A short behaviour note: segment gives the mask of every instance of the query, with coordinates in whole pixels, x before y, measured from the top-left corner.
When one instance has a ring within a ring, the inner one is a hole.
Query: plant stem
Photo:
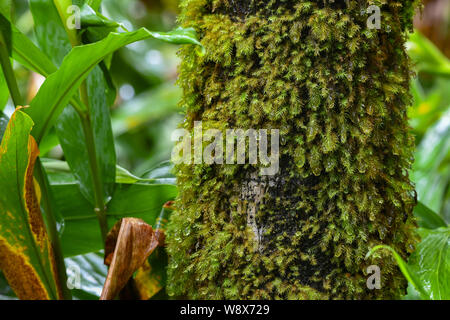
[[[24,104],[22,99],[14,74],[11,64],[8,50],[6,41],[2,31],[0,31],[0,63],[3,70],[3,73],[9,89],[13,102],[16,107]]]
[[[48,233],[57,265],[57,275],[64,300],[72,300],[72,295],[66,284],[67,280],[66,268],[65,264],[58,232],[57,229],[56,219],[57,213],[54,207],[55,202],[45,170],[38,156],[34,172],[37,181],[41,189],[42,195],[42,203],[41,203],[45,213],[45,219]]]
[[[85,108],[75,108],[79,115],[81,120],[83,130],[85,137],[85,141],[88,153],[88,160],[94,191],[95,212],[99,222],[103,243],[104,245],[108,231],[108,227],[106,213],[106,204],[104,200],[104,193],[102,177],[97,157],[95,142],[92,123],[90,115],[90,105],[86,80],[82,82],[79,90],[81,101]],[[76,30],[68,28],[66,21],[68,20],[67,8],[72,5],[72,0],[54,0],[55,7],[56,6],[72,47],[81,45]]]
[[[85,141],[88,153],[89,159],[89,163],[91,174],[94,190],[95,212],[99,221],[102,236],[103,244],[105,243],[107,232],[108,234],[108,227],[106,213],[106,206],[103,195],[103,185],[100,171],[97,160],[96,153],[95,142],[91,120],[89,114],[85,113],[80,116],[85,137]],[[79,91],[83,91],[81,87]],[[86,84],[83,82],[82,86]],[[82,102],[87,105],[85,101]]]

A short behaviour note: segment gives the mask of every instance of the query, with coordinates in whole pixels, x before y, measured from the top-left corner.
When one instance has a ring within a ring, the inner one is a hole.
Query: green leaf
[[[103,73],[97,65],[86,79],[89,103],[89,115],[93,131],[96,161],[99,167],[101,183],[103,188],[103,198],[105,203],[110,199],[114,188],[116,157],[110,117],[109,106],[105,96],[107,89]],[[66,159],[79,183],[81,192],[91,203],[95,203],[94,194],[94,188],[91,171],[86,169],[90,167],[88,150],[85,133],[83,129],[82,122],[79,115],[73,107],[69,105],[61,114],[55,127],[57,135]],[[32,0],[33,4],[31,8],[35,22],[36,31],[43,30],[54,30],[52,34],[38,38],[39,44],[46,54],[53,57],[56,64],[60,64],[66,54],[70,51],[71,47],[59,15],[51,0]],[[61,46],[67,49],[61,51]]]
[[[429,129],[418,146],[415,155],[416,160],[413,166],[411,177],[415,184],[418,195],[418,200],[420,201],[432,210],[441,214],[441,210],[445,197],[445,195],[450,178],[450,109],[442,116],[440,120]]]
[[[2,0],[2,2],[0,4],[0,13],[4,15],[6,18],[10,19],[11,15],[11,0]]]
[[[129,184],[133,184],[139,182],[152,182],[155,180],[153,179],[144,179],[136,176],[124,168],[117,166],[116,171],[116,182],[118,183]]]
[[[450,300],[450,228],[440,228],[435,230],[419,229],[422,240],[418,245],[416,250],[411,256],[408,263],[413,273],[415,273],[420,281],[425,291],[432,300]]]
[[[90,115],[93,131],[95,147],[95,155],[100,171],[101,180],[103,187],[103,196],[105,203],[111,198],[114,188],[116,169],[116,157],[109,110],[104,93],[106,89],[103,74],[97,66],[87,79],[88,94],[90,106]],[[80,189],[82,193],[91,203],[95,204],[94,193],[94,188],[91,173],[89,169],[89,156],[87,147],[85,143],[86,139],[80,117],[76,111],[69,105],[62,113],[55,128],[66,159],[74,175],[80,183]]]
[[[366,259],[373,255],[377,251],[384,249],[390,251],[394,257],[401,271],[405,277],[408,281],[410,283],[420,292],[422,296],[428,298],[428,296],[423,287],[423,283],[421,283],[417,275],[412,271],[410,267],[394,249],[389,246],[385,245],[378,245],[371,249],[367,255],[366,254]]]
[[[82,5],[80,15],[81,13],[81,26],[84,27],[111,27],[115,28],[120,26],[120,24],[107,18],[98,12],[96,11],[90,6],[86,3]]]
[[[12,48],[12,31],[7,19],[3,14],[0,14],[0,63],[2,71],[2,74],[0,75],[6,83],[7,87],[15,106],[19,106],[24,105],[22,99],[17,83],[10,59]],[[6,98],[2,97],[3,101]]]
[[[148,178],[139,177],[133,174],[126,169],[120,166],[116,165],[116,183],[121,184],[147,183],[150,184],[166,184],[175,185],[175,178],[171,172],[173,165],[168,161],[160,164],[155,167],[147,174]],[[50,182],[54,185],[63,184],[75,184],[76,180],[67,162],[54,159],[45,159],[40,159],[49,175]]]
[[[68,276],[69,282],[73,288],[71,291],[74,299],[83,300],[98,300],[100,296],[107,274],[107,267],[104,263],[104,256],[103,251],[83,254],[64,259],[68,270]]]
[[[0,19],[0,28],[10,27],[12,32],[12,58],[27,68],[46,77],[57,70],[57,69],[51,60],[30,40],[6,19]],[[80,103],[78,98],[74,97],[70,101],[72,105],[76,105],[81,109]]]
[[[55,299],[62,298],[63,294],[60,285],[57,280],[55,257],[47,233],[39,205],[40,193],[38,186],[34,181],[33,174],[34,165],[39,152],[36,142],[30,135],[33,124],[32,120],[24,112],[17,110],[12,116],[4,135],[0,148],[0,208],[0,267],[9,283],[19,298],[24,299]]]
[[[449,249],[450,243],[450,228],[441,228],[432,230],[424,229],[419,229],[422,240],[418,245],[416,250],[410,257],[407,264],[395,250],[388,246],[382,245],[374,247],[368,254],[367,257],[381,249],[387,249],[392,253],[398,264],[403,274],[408,281],[420,294],[423,299],[440,300],[446,300],[450,299],[450,253]]]
[[[52,0],[30,0],[30,10],[33,16],[35,27],[35,35],[38,43],[43,52],[45,52],[55,65],[59,66],[65,56],[71,49],[71,45],[57,10]]]
[[[87,0],[87,2],[86,3],[95,10],[97,11],[101,9],[100,8],[102,0]]]
[[[414,209],[414,213],[415,215],[418,219],[418,223],[420,227],[430,229],[436,229],[442,227],[446,227],[447,225],[443,219],[433,211],[427,207],[427,206],[420,202],[418,202],[418,203]]]
[[[90,43],[99,41],[107,37],[110,32],[115,32],[122,25],[105,17],[101,13],[94,9],[85,2],[81,7],[81,29],[78,33],[82,34],[83,43]],[[112,56],[111,55],[104,60],[111,60]],[[121,28],[125,30],[123,26]]]
[[[40,152],[42,156],[45,156],[47,153],[60,144],[58,138],[54,129],[51,129],[48,134],[44,137],[39,146]]]
[[[93,207],[81,194],[76,183],[72,184],[56,184],[52,185],[52,189],[55,195],[56,201],[61,211],[65,221],[65,226],[61,240],[63,252],[66,257],[101,250],[103,246],[96,216],[94,212]],[[172,185],[158,184],[139,184],[130,185],[124,184],[118,184],[113,195],[112,199],[108,205],[107,215],[109,228],[111,227],[119,220],[124,217],[135,217],[143,220],[150,225],[154,224],[164,203],[175,198],[177,193],[176,187]]]
[[[409,54],[412,58],[415,63],[419,71],[424,71],[430,73],[448,77],[450,77],[450,60],[429,40],[417,31],[411,34],[410,33],[409,41],[407,44]]]
[[[406,295],[402,297],[402,300],[422,300],[421,296],[420,295],[414,287],[409,283],[408,282],[407,293]]]
[[[57,70],[56,66],[53,63],[36,45],[15,27],[12,25],[12,57],[21,64],[27,68],[46,77]]]
[[[193,37],[193,31],[189,32],[182,32],[178,29],[174,32],[164,33],[152,32],[144,28],[133,32],[121,33],[110,33],[107,38],[95,43],[76,47],[66,56],[59,70],[49,76],[42,86],[38,93],[31,103],[27,112],[36,123],[32,133],[35,138],[39,142],[51,126],[55,124],[57,118],[63,110],[80,85],[97,64],[99,64],[104,58],[122,47],[134,42],[150,38],[160,39],[168,42],[186,44],[184,43],[199,44],[198,40]]]
[[[149,170],[145,171],[141,178],[148,179],[155,179],[160,182],[158,183],[163,183],[175,185],[176,183],[176,179],[173,173],[173,163],[169,161],[165,161],[158,164]]]

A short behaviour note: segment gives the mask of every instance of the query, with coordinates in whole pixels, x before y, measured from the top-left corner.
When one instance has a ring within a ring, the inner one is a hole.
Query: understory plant
[[[9,120],[2,114],[2,140],[0,151],[0,270],[17,296],[22,299],[70,299],[64,258],[100,250],[104,248],[108,233],[115,223],[125,217],[133,216],[155,226],[164,204],[175,197],[176,189],[169,179],[162,179],[156,174],[149,178],[136,177],[116,164],[116,156],[109,109],[115,100],[116,92],[109,73],[112,55],[121,48],[134,42],[152,38],[172,43],[198,45],[194,30],[179,28],[171,32],[152,32],[144,28],[129,32],[121,25],[104,17],[99,10],[101,1],[41,0],[30,0],[29,5],[34,21],[37,46],[11,23],[11,1],[2,2],[0,17],[0,58],[3,84],[8,89],[16,109]],[[36,95],[28,104],[19,90],[11,63],[12,59],[46,78]],[[39,158],[39,150],[56,144],[61,144],[66,161],[59,161]],[[166,167],[157,168],[163,176],[170,170]]]

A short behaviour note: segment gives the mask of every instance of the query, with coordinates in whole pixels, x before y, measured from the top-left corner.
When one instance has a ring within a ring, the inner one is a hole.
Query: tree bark
[[[183,47],[179,83],[185,92],[181,104],[186,110],[186,120],[182,126],[193,134],[195,121],[202,121],[203,129],[280,129],[280,170],[274,175],[260,176],[261,164],[196,164],[178,164],[176,169],[180,193],[168,229],[168,250],[170,257],[168,287],[169,295],[200,299],[349,299],[396,298],[405,292],[406,282],[389,254],[365,260],[369,248],[379,244],[389,244],[406,259],[416,242],[414,217],[415,191],[408,177],[414,142],[409,130],[406,112],[411,100],[409,93],[410,62],[405,51],[406,32],[412,28],[412,18],[417,1],[380,1],[186,0],[182,3],[181,23],[196,29],[206,50],[206,55],[199,55],[195,47]],[[381,289],[370,290],[366,283],[370,264],[379,266],[381,273]],[[372,14],[366,11],[371,4],[381,8],[381,29],[368,29],[367,21]]]

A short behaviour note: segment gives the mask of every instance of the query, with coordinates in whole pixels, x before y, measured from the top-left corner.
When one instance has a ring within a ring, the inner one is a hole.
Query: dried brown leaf
[[[109,300],[114,299],[126,284],[136,270],[143,265],[146,260],[158,245],[158,240],[151,226],[145,223],[143,220],[135,218],[124,218],[119,221],[112,229],[107,237],[105,247],[105,264],[110,265],[108,273],[100,299],[103,300]]]

